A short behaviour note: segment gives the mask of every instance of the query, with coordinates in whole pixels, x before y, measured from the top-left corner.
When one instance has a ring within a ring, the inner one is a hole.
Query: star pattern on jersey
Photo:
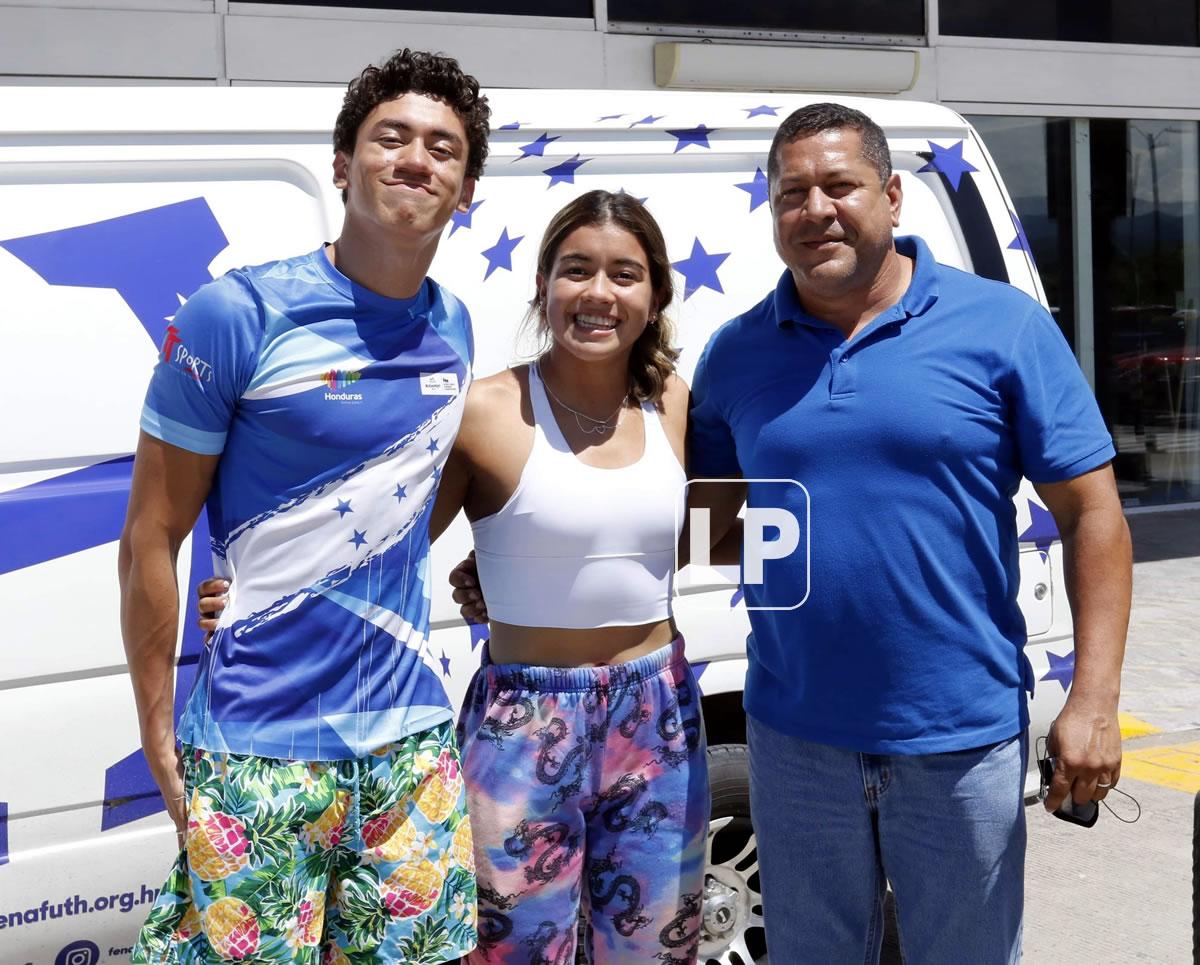
[[[958,140],[946,148],[931,141],[927,141],[934,157],[922,167],[916,173],[936,172],[945,176],[954,191],[958,192],[963,174],[979,170],[963,158],[964,140]]]
[[[332,511],[339,513],[339,518],[344,518],[345,514],[353,512],[350,504],[352,500],[343,500],[339,498],[337,500],[337,504]]]
[[[630,129],[636,126],[653,124],[662,119],[667,115],[654,115],[650,114],[639,120],[633,122],[629,125]]]
[[[673,153],[677,153],[689,146],[697,146],[710,150],[711,146],[708,141],[708,135],[714,133],[715,129],[709,128],[702,123],[696,127],[690,129],[670,130],[666,132],[677,139]]]
[[[432,455],[439,450],[438,441],[436,438],[431,437],[428,445],[424,448]]]
[[[759,106],[748,108],[741,108],[748,113],[747,120],[757,116],[776,116],[780,106],[759,105]]]
[[[451,216],[451,225],[449,237],[453,236],[455,232],[461,228],[472,229],[472,218],[475,211],[483,204],[485,199],[481,199],[470,204],[466,212],[455,210]]]
[[[397,484],[396,489],[393,495],[394,495],[398,502],[403,500],[407,494],[405,485]]]
[[[523,152],[514,162],[533,156],[543,157],[547,145],[559,139],[562,135],[551,136],[546,131],[533,141],[518,148]]]
[[[574,184],[574,175],[576,170],[591,159],[581,159],[578,153],[571,158],[542,171],[551,178],[548,189],[560,183]]]
[[[701,288],[705,287],[722,294],[724,293],[718,275],[718,269],[731,253],[708,253],[698,237],[694,239],[691,253],[687,259],[672,263],[672,267],[685,278],[684,299],[685,301]]]
[[[1009,215],[1016,233],[1015,238],[1007,245],[1007,249],[1017,250],[1025,252],[1032,258],[1033,253],[1022,224],[1015,212],[1009,210]]]
[[[356,549],[366,544],[366,532],[362,531],[354,530],[354,535],[347,541],[353,544]]]
[[[1049,669],[1044,675],[1040,677],[1039,681],[1053,680],[1060,684],[1065,693],[1072,684],[1075,668],[1075,654],[1073,650],[1062,656],[1047,650],[1047,656],[1049,664]]]
[[[488,266],[484,276],[485,282],[497,269],[512,270],[511,256],[513,251],[522,240],[524,236],[510,238],[506,226],[502,231],[496,244],[480,253],[488,260]]]
[[[767,177],[760,168],[756,167],[755,175],[751,181],[742,183],[736,183],[736,187],[748,193],[750,197],[750,213],[768,201],[769,189]]]

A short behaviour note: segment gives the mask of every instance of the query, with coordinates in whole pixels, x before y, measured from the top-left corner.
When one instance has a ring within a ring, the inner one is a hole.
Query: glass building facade
[[[1115,466],[1121,497],[1128,507],[1200,501],[1200,126],[1197,122],[1130,118],[1076,120],[988,115],[972,117],[1008,186],[1034,253],[1053,313],[1078,354],[1081,339],[1091,347],[1084,364],[1119,452]],[[1087,232],[1088,245],[1079,245],[1079,231]]]

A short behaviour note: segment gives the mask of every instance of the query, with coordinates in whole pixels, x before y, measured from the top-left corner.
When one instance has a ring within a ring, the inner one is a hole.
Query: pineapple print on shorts
[[[455,960],[475,945],[476,899],[473,850],[460,766],[449,723],[391,744],[358,761],[300,762],[187,750],[185,779],[190,792],[186,852],[181,854],[144,926],[132,962],[196,965],[218,962],[372,965],[399,962],[423,965]]]

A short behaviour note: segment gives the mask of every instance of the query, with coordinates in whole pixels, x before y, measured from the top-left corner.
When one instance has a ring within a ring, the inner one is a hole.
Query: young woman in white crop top
[[[434,539],[463,508],[473,526],[480,583],[490,619],[490,638],[460,714],[459,731],[479,886],[479,944],[469,963],[574,963],[579,915],[586,917],[590,962],[695,962],[698,950],[709,800],[699,694],[670,613],[670,585],[679,533],[688,389],[674,373],[672,330],[665,313],[672,300],[670,266],[661,232],[646,208],[627,194],[592,191],[572,201],[550,221],[539,250],[533,314],[546,346],[536,361],[474,382],[467,395],[461,428],[443,473],[430,527]],[[201,612],[221,608],[210,584],[201,584]]]

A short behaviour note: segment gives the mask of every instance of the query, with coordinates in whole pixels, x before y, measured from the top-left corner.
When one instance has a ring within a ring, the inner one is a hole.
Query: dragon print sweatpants
[[[458,726],[474,838],[479,892],[479,946],[466,960],[474,965],[572,965],[580,934],[593,963],[691,963],[697,959],[709,804],[705,748],[698,690],[680,638],[663,648],[631,662],[601,667],[564,668],[492,664],[487,653],[469,689]]]

